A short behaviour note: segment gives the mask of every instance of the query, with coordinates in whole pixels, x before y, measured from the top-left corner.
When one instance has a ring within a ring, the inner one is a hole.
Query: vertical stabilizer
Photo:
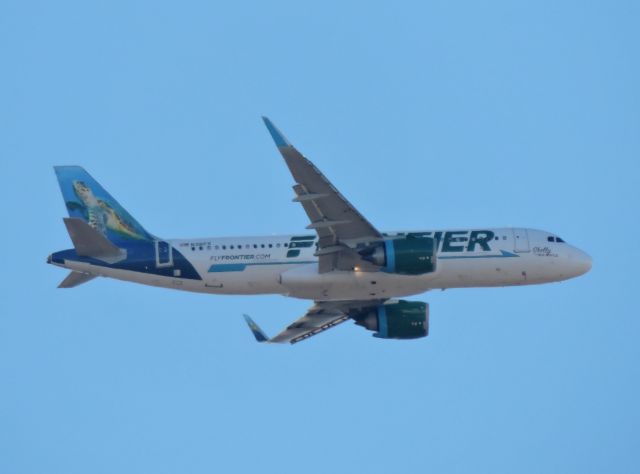
[[[120,247],[126,247],[127,242],[145,240],[153,240],[153,236],[146,231],[107,191],[80,166],[56,166],[55,170],[64,200],[70,217],[84,220],[90,226],[116,245]]]

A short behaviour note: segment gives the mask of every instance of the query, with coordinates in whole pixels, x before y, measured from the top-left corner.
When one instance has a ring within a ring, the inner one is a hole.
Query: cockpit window
[[[559,237],[552,236],[548,236],[547,239],[550,242],[565,243],[565,241]]]

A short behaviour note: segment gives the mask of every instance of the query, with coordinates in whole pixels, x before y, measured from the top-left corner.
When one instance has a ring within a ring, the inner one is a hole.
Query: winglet
[[[282,133],[265,115],[262,118],[265,124],[275,143],[278,148],[291,146],[291,145]]]
[[[244,318],[253,334],[256,340],[261,343],[269,341],[269,339],[259,326],[246,314],[243,314]]]

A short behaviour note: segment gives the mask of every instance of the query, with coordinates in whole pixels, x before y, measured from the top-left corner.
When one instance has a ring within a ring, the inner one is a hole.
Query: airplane
[[[310,220],[305,232],[275,236],[162,239],[148,232],[95,180],[80,166],[58,166],[54,168],[69,215],[63,219],[74,248],[56,252],[47,257],[47,263],[72,270],[58,287],[73,288],[100,276],[165,288],[219,295],[277,294],[314,301],[305,314],[274,337],[268,337],[247,314],[245,319],[257,342],[294,344],[349,320],[373,332],[373,336],[384,339],[414,339],[427,336],[429,331],[429,307],[427,303],[400,299],[436,289],[529,285],[562,281],[582,275],[591,270],[592,260],[587,253],[567,243],[554,233],[526,228],[483,228],[381,232],[364,217],[331,183],[314,164],[300,153],[267,117],[262,118],[295,181],[293,201],[301,205]]]

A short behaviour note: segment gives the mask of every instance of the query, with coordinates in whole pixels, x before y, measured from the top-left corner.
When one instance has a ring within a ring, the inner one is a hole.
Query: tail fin
[[[94,229],[101,233],[110,241],[118,246],[125,247],[127,242],[138,240],[151,240],[155,238],[145,230],[109,193],[80,166],[56,166],[55,170],[64,200],[70,217],[81,219]]]

